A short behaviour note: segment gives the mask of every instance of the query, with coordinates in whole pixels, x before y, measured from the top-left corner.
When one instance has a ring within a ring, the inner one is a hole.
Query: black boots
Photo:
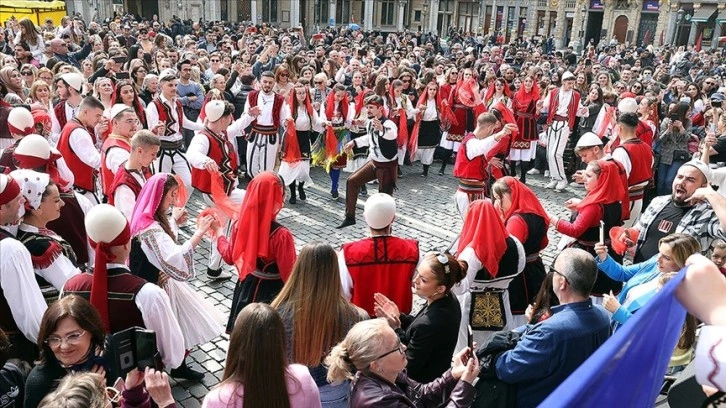
[[[170,376],[174,378],[180,379],[184,379],[194,381],[200,381],[204,379],[204,373],[192,370],[186,363],[184,360],[180,366],[170,371]]]
[[[444,174],[445,169],[453,153],[453,150],[451,150],[445,149],[442,158],[442,164],[439,173],[439,175],[443,176]]]
[[[336,229],[341,229],[356,224],[356,220],[354,215],[346,215],[344,220],[343,221]]]
[[[423,165],[423,171],[422,176],[424,177],[428,177],[428,173],[430,165]]]
[[[301,201],[305,201],[306,199],[306,194],[304,188],[304,182],[300,182],[298,186],[298,189],[299,197]]]
[[[296,204],[296,182],[293,181],[290,185],[289,183],[290,195],[289,203],[292,204]]]

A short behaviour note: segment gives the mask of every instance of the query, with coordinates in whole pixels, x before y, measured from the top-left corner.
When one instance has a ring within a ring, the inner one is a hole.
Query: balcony
[[[577,6],[577,2],[575,1],[566,1],[565,6],[567,10],[572,10],[576,8]]]
[[[547,8],[549,3],[549,1],[547,0],[538,0],[537,3],[538,8]]]

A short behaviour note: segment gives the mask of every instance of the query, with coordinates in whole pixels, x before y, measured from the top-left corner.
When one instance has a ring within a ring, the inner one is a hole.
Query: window
[[[273,23],[277,22],[277,0],[263,0],[263,7],[262,18],[263,18],[262,22],[269,22]]]
[[[314,19],[315,23],[324,26],[328,26],[329,10],[329,0],[319,0],[317,6],[314,10],[315,15]]]
[[[394,0],[383,0],[381,3],[381,25],[394,25],[394,18],[396,3]]]
[[[414,21],[416,22],[420,22],[421,20],[421,11],[419,10],[415,10],[414,13]]]
[[[484,31],[485,33],[489,33],[491,25],[492,13],[492,6],[486,6],[485,10]]]
[[[352,11],[350,2],[352,0],[342,0],[338,1],[336,9],[336,24],[346,24],[350,23],[350,19]]]

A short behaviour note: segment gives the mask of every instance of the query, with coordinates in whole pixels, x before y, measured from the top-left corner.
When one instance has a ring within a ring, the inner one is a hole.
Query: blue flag
[[[644,307],[639,310],[583,364],[574,372],[542,403],[539,407],[652,407],[662,385],[668,364],[681,333],[685,317],[685,310],[677,300],[674,294],[676,287],[684,279],[686,267],[678,275],[669,281]]]

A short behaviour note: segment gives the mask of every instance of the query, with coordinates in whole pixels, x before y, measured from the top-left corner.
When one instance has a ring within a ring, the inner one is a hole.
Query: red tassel
[[[302,157],[296,132],[295,121],[291,118],[287,120],[287,125],[285,139],[285,148],[283,154],[283,158],[286,162],[291,163],[300,161]]]
[[[414,125],[411,135],[408,142],[408,146],[409,156],[413,162],[417,149],[418,142],[420,129],[420,124],[421,120],[417,120]]]
[[[52,240],[48,240],[49,246],[43,254],[38,256],[31,256],[33,265],[39,269],[43,269],[47,268],[51,266],[55,260],[63,254],[63,249],[60,244]]]
[[[239,206],[231,200],[225,191],[224,184],[221,173],[217,172],[210,172],[211,176],[211,196],[215,206],[225,218],[235,220],[238,213]],[[200,216],[197,218],[201,218],[201,214]]]
[[[408,138],[407,119],[406,112],[406,108],[399,108],[399,117],[398,136],[397,141],[399,149],[400,148],[406,145]]]
[[[326,130],[325,143],[326,154],[326,158],[333,160],[338,153],[338,141],[335,135],[334,130],[332,126],[328,126]]]

